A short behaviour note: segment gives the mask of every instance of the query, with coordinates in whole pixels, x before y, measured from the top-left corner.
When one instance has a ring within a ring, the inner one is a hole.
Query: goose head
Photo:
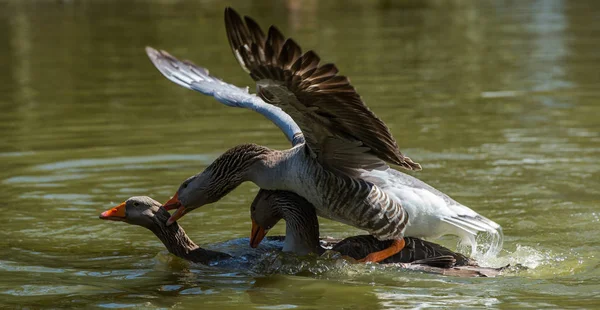
[[[286,191],[274,191],[261,189],[256,196],[251,205],[251,213],[252,227],[250,239],[250,245],[253,249],[257,247],[270,229],[276,225],[283,217],[280,206],[284,203],[288,203],[287,195],[285,195]]]
[[[230,149],[220,156],[202,172],[189,178],[182,183],[174,196],[162,206],[167,210],[178,210],[167,220],[167,225],[170,225],[189,212],[204,205],[215,202],[219,200],[242,183],[247,180],[249,175],[255,166],[261,159],[265,159],[270,151],[268,148],[253,144],[243,144]]]
[[[282,219],[286,221],[286,237],[283,252],[292,252],[301,255],[320,252],[319,233],[318,221],[316,211],[312,205],[304,198],[292,192],[278,190],[274,191],[261,189],[255,198],[251,206],[252,231],[250,238],[250,246],[254,248],[258,246],[269,230],[277,224]]]
[[[138,196],[136,197],[131,197],[124,202],[104,212],[102,212],[99,218],[104,220],[121,221],[131,224],[140,226],[151,229],[164,222],[169,216],[168,212],[161,209],[161,204],[148,196]]]

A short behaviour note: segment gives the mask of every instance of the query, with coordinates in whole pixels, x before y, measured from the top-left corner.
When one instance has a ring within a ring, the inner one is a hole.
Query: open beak
[[[269,230],[266,230],[261,226],[256,223],[253,218],[252,223],[252,227],[250,241],[250,245],[252,248],[256,248],[261,242],[264,238],[268,231]]]
[[[167,219],[166,225],[169,226],[174,223],[179,219],[189,212],[189,209],[187,209],[183,206],[180,205],[177,209],[175,213],[174,212],[168,220]]]
[[[181,202],[180,202],[178,197],[178,193],[176,193],[171,199],[164,204],[163,203],[163,208],[168,211],[175,209],[178,209],[180,206],[181,208]]]
[[[124,202],[109,210],[102,212],[99,218],[105,220],[120,221],[124,221],[126,216],[126,212],[125,211],[126,207],[126,203]]]
[[[169,226],[174,223],[183,216],[191,210],[185,208],[179,200],[177,192],[173,197],[162,206],[165,210],[169,211],[175,209],[176,209],[175,214],[174,212],[168,220],[167,219],[166,225]]]

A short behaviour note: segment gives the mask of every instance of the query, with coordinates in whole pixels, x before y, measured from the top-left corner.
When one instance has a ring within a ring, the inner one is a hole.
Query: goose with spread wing
[[[502,247],[502,231],[500,226],[416,178],[390,168],[384,161],[417,171],[421,167],[399,152],[395,141],[384,124],[368,109],[345,77],[339,76],[334,65],[320,65],[318,56],[312,51],[302,54],[300,48],[290,39],[285,39],[275,27],[271,27],[266,37],[254,20],[246,17],[245,24],[233,9],[226,9],[226,22],[229,39],[237,59],[257,82],[258,96],[249,94],[247,88],[239,88],[209,75],[208,71],[187,61],[180,61],[165,52],[147,48],[148,56],[163,75],[178,85],[209,95],[229,106],[246,108],[259,112],[275,123],[292,143],[293,148],[285,151],[276,151],[250,144],[236,147],[226,152],[204,171],[183,182],[176,194],[164,207],[177,210],[170,220],[174,221],[193,209],[218,200],[244,181],[251,181],[266,189],[290,190],[309,200],[315,207],[319,215],[346,223],[367,230],[379,239],[393,239],[397,241],[389,251],[371,256],[367,260],[381,260],[402,248],[401,239],[403,235],[433,238],[448,234],[458,235],[471,244],[472,252],[476,249],[475,237],[479,231],[489,233],[494,239],[487,253],[497,254]]]

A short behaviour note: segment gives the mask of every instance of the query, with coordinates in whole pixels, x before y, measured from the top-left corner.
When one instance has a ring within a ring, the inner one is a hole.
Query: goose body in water
[[[257,259],[264,253],[269,251],[281,249],[281,242],[275,242],[258,250],[249,249],[246,245],[248,240],[238,240],[237,246],[231,254],[221,252],[202,248],[192,241],[187,235],[183,228],[177,223],[167,226],[166,223],[170,215],[167,211],[161,208],[162,204],[147,196],[132,197],[117,206],[102,213],[99,218],[104,220],[119,221],[135,225],[141,226],[150,230],[157,236],[171,254],[189,261],[206,265],[226,267],[242,267],[252,263],[252,261]],[[281,240],[282,238],[276,237],[271,240]]]
[[[342,255],[357,259],[389,247],[390,241],[381,241],[370,235],[353,236],[340,240],[319,237],[319,228],[317,214],[308,201],[292,192],[263,190],[261,189],[255,198],[251,206],[252,231],[249,244],[253,247],[258,247],[268,231],[272,228],[282,219],[286,221],[286,234],[282,251],[303,255],[314,253],[320,255],[329,249]],[[498,268],[480,267],[474,260],[437,244],[413,237],[404,237],[406,246],[399,252],[380,262],[386,264],[392,263],[411,264],[411,269],[432,273],[467,277],[476,276],[496,276],[506,267]]]
[[[195,208],[217,201],[244,181],[252,181],[263,189],[291,191],[307,199],[321,216],[345,223],[368,231],[379,240],[395,240],[386,251],[365,257],[365,261],[380,261],[398,252],[403,246],[403,235],[433,238],[448,234],[456,235],[469,242],[474,254],[476,247],[475,236],[480,232],[489,233],[493,238],[487,254],[497,254],[502,246],[502,230],[500,226],[418,179],[390,168],[385,162],[416,170],[421,166],[401,154],[387,127],[366,107],[346,77],[338,75],[336,66],[329,64],[319,65],[320,58],[312,51],[302,54],[299,46],[291,39],[286,39],[274,26],[270,27],[267,36],[251,18],[245,17],[245,24],[231,8],[225,12],[228,37],[236,58],[257,82],[258,96],[249,94],[247,90],[226,83],[210,75],[207,70],[186,61],[182,62],[165,52],[147,48],[147,53],[153,63],[165,77],[181,86],[212,96],[228,106],[247,108],[259,112],[275,123],[284,133],[293,146],[290,150],[278,151],[252,144],[234,147],[215,160],[206,170],[184,181],[173,198],[164,205],[168,209],[177,209],[168,222],[172,222]]]
[[[247,246],[248,238],[238,239],[245,242],[234,242],[237,247],[230,254],[201,248],[189,238],[182,227],[176,222],[169,226],[165,224],[170,215],[167,211],[162,208],[160,203],[147,196],[136,196],[129,199],[117,206],[101,213],[99,219],[125,222],[129,224],[145,227],[154,233],[161,241],[171,254],[192,262],[219,267],[248,269],[260,262],[263,254],[282,250],[281,235],[270,238],[267,246],[262,246],[257,249],[252,249]],[[448,259],[443,257],[436,259],[425,260],[422,258],[430,258],[439,252],[432,254],[430,247],[424,247],[418,242],[414,247],[410,241],[408,246],[396,255],[404,255],[402,262],[407,263],[401,266],[406,269],[426,271],[443,274],[449,274],[437,268],[428,269],[428,264],[435,266],[440,264],[447,263]],[[270,192],[268,197],[263,194],[259,194],[253,206],[270,210],[277,207],[271,204],[286,201],[299,201],[306,203],[304,199],[294,199],[297,195],[280,191]],[[354,246],[363,247],[366,243],[360,241],[352,243]],[[324,244],[336,244],[336,240],[324,240]],[[364,255],[364,251],[356,253],[360,256]],[[345,255],[356,257],[351,252]],[[316,215],[312,209],[314,219],[316,222]],[[294,243],[297,239],[289,240]],[[460,274],[464,276],[469,274]]]

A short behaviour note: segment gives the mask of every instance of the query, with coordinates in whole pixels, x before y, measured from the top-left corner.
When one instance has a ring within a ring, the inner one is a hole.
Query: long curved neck
[[[292,252],[299,255],[305,255],[311,253],[321,254],[324,250],[321,246],[319,240],[319,226],[316,211],[312,205],[302,198],[298,196],[305,203],[300,203],[282,204],[278,206],[283,219],[286,221],[286,235],[283,252]]]
[[[282,158],[285,157],[286,152],[279,151],[255,144],[241,144],[230,149],[217,158],[202,172],[198,175],[207,175],[217,192],[212,195],[218,200],[241,184],[246,181],[251,181],[262,187],[261,182],[276,179],[279,174],[277,170],[281,167]],[[206,184],[201,184],[200,186],[206,186]]]
[[[304,142],[304,138],[302,134],[301,130],[291,117],[280,108],[270,104],[265,103],[259,96],[253,96],[251,100],[245,101],[246,105],[245,107],[255,111],[263,115],[270,120],[283,132],[286,137],[294,146]]]
[[[154,221],[155,225],[149,228],[161,241],[165,246],[169,252],[181,258],[197,263],[207,264],[212,261],[230,258],[231,256],[225,253],[208,250],[200,247],[189,238],[182,227],[175,223],[169,226],[165,225],[168,216],[155,216]],[[161,211],[167,212],[161,209]]]

